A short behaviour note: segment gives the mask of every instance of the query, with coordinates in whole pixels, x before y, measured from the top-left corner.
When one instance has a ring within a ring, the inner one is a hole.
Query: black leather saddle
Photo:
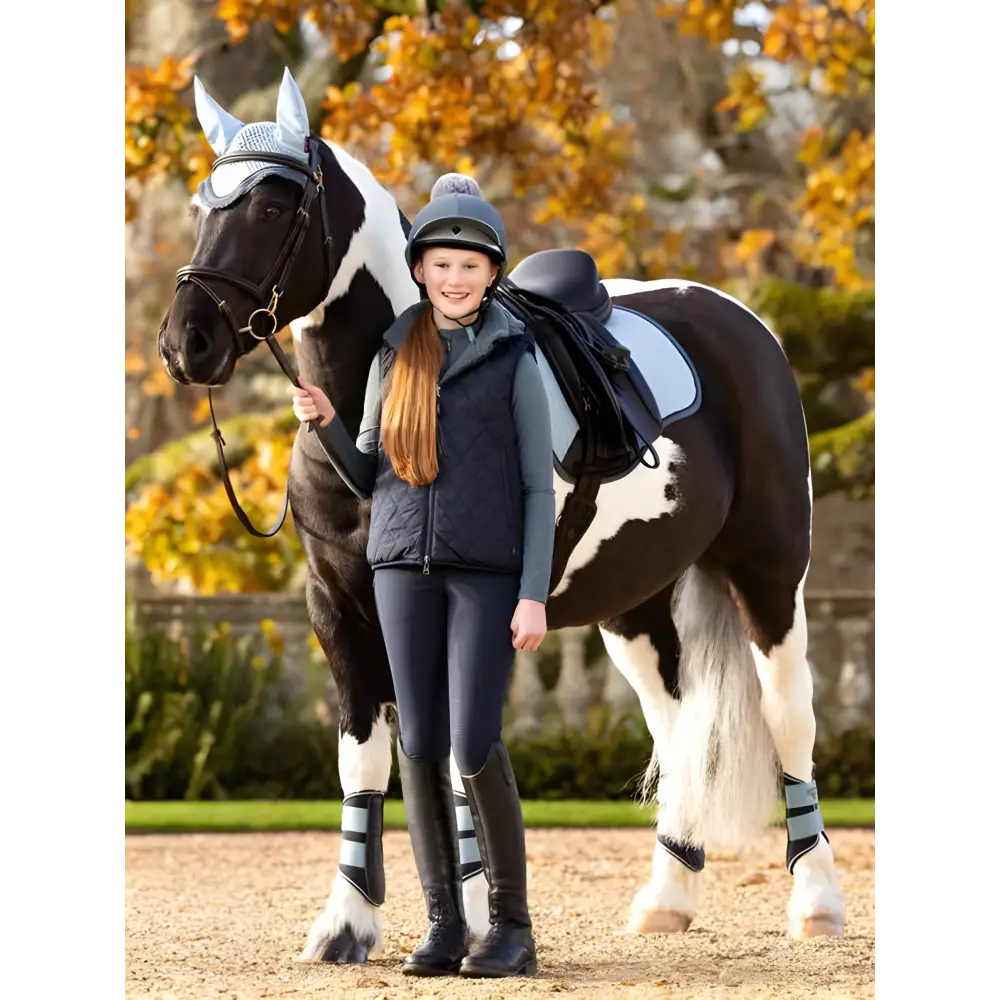
[[[549,364],[580,430],[559,471],[572,481],[596,476],[600,483],[623,477],[641,462],[654,468],[659,464],[654,445],[663,430],[657,403],[642,373],[633,365],[628,349],[614,339],[605,324],[612,314],[612,300],[600,281],[595,261],[586,251],[559,248],[537,252],[524,259],[503,281],[495,297],[529,328]]]

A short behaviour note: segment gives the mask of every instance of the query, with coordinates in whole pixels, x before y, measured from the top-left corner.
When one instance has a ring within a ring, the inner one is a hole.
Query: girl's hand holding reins
[[[293,409],[296,416],[301,422],[308,422],[320,418],[319,427],[326,427],[333,418],[335,411],[329,399],[322,389],[309,383],[299,375],[300,387],[294,385],[289,387],[289,393],[293,398]]]
[[[512,644],[515,649],[519,649],[533,651],[538,649],[547,632],[546,611],[545,603],[527,599],[520,599],[511,622],[511,628],[513,633]]]

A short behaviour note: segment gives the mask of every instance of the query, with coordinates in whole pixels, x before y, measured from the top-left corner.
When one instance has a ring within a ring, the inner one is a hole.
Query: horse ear
[[[306,141],[310,133],[310,129],[306,105],[299,89],[287,67],[286,66],[280,87],[277,101],[276,118],[280,140],[284,145],[297,151],[307,152]]]
[[[232,139],[243,126],[243,123],[227,112],[208,94],[199,78],[194,76],[194,90],[196,114],[200,125],[210,145],[217,155],[221,156]]]

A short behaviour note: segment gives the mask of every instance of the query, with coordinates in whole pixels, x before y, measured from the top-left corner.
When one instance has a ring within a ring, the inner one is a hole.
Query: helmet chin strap
[[[477,316],[480,312],[482,308],[482,301],[474,310],[454,319],[459,322],[464,320],[469,317]]]
[[[469,317],[475,316],[483,312],[488,303],[489,297],[487,292],[483,297],[477,307],[469,312],[458,317],[447,317],[455,322],[459,322],[464,324],[464,320]]]

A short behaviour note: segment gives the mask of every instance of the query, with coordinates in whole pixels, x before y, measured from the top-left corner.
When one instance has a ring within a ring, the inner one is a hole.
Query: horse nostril
[[[189,363],[197,363],[207,358],[211,352],[211,343],[208,337],[199,329],[188,325],[185,347],[185,353]]]

